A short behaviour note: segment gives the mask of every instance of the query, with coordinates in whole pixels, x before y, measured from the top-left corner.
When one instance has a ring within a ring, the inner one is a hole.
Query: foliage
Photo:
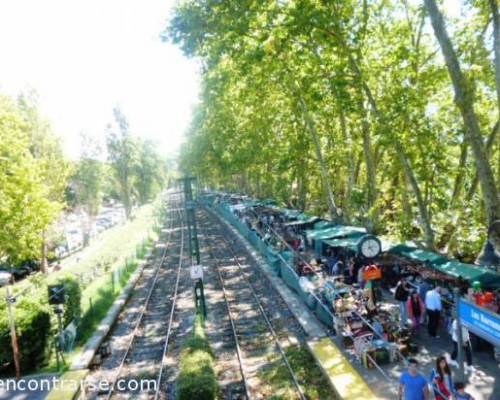
[[[180,370],[177,382],[177,389],[176,398],[179,400],[189,400],[193,399],[204,400],[212,400],[216,398],[218,388],[216,376],[214,371],[213,360],[214,357],[204,332],[202,315],[198,314],[195,321],[194,335],[183,344],[183,349],[181,353]]]
[[[476,178],[476,153],[470,150],[460,113],[455,104],[450,78],[423,5],[399,0],[337,0],[329,2],[312,0],[220,2],[216,0],[191,0],[179,2],[164,36],[180,46],[186,55],[199,58],[203,64],[201,97],[181,152],[180,166],[183,172],[193,174],[212,188],[242,191],[258,197],[274,196],[283,204],[322,214],[328,211],[328,189],[320,166],[325,167],[332,194],[345,222],[362,224],[392,238],[424,240],[427,246],[470,258],[478,253],[486,232],[485,196]],[[472,2],[464,5],[467,16],[460,21],[448,19],[462,66],[474,92],[474,104],[484,142],[491,137],[490,165],[498,179],[500,175],[500,141],[492,129],[498,119],[490,29],[486,29],[491,22],[488,8]],[[474,240],[465,248],[459,239],[469,236],[474,231]]]
[[[93,217],[97,215],[102,202],[104,188],[105,172],[105,168],[104,163],[100,160],[101,150],[98,144],[90,136],[82,135],[82,142],[81,146],[82,150],[80,157],[71,180],[75,194],[74,205],[83,205],[89,215]]]
[[[15,305],[16,328],[20,353],[20,362],[23,373],[31,371],[43,363],[46,359],[51,330],[50,323],[50,309],[45,305],[41,305],[37,298],[29,297],[24,297]],[[13,372],[14,368],[8,317],[4,303],[0,307],[0,373]]]
[[[52,186],[47,186],[44,180],[44,174],[40,170],[40,163],[46,164],[46,160],[38,160],[30,153],[30,128],[23,120],[21,112],[14,102],[6,97],[0,96],[0,227],[0,259],[6,259],[7,263],[15,264],[25,260],[39,257],[41,245],[43,241],[41,233],[46,229],[54,217],[54,212],[60,203],[51,199],[51,192]]]

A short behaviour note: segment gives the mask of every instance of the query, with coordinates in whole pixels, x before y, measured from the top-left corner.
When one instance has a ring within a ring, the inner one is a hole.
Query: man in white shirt
[[[428,332],[431,337],[438,338],[437,333],[440,317],[440,313],[442,309],[441,297],[440,292],[440,287],[438,286],[431,290],[426,293],[425,302],[426,310],[428,317]]]

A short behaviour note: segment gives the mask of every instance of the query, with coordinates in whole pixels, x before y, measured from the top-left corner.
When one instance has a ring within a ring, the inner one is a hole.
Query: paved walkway
[[[14,379],[10,378],[8,383],[6,379],[0,379],[0,400],[42,400],[47,396],[50,390],[49,384],[52,384],[52,379],[58,376],[54,374],[42,374],[38,375],[33,375],[24,377],[16,383],[20,386],[12,389]]]

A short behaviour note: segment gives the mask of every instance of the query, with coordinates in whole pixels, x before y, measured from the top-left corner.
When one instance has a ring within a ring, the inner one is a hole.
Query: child
[[[461,382],[456,382],[455,385],[455,391],[456,389],[455,396],[455,400],[474,400],[474,398],[469,394],[465,392],[465,384]]]

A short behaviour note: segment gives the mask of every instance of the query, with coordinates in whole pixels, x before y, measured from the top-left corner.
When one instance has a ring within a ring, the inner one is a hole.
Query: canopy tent
[[[340,225],[328,228],[317,230],[307,230],[306,233],[307,238],[313,240],[324,240],[336,238],[347,237],[358,237],[362,236],[367,233],[366,229],[362,227],[346,226]]]
[[[274,206],[277,205],[277,201],[273,199],[269,198],[268,199],[264,199],[260,202],[264,205],[270,206]]]
[[[324,220],[322,219],[314,223],[314,228],[315,230],[319,230],[329,228],[335,226],[336,224],[330,221]]]
[[[315,222],[321,218],[314,216],[312,216],[307,219],[303,220],[299,219],[294,221],[288,222],[282,225],[289,227],[287,226],[297,226],[310,224]]]
[[[444,256],[431,251],[424,250],[404,245],[398,245],[389,249],[389,253],[390,253],[406,257],[419,262],[425,263],[429,263],[433,265],[441,264],[450,260]]]
[[[323,240],[323,243],[327,244],[328,246],[335,247],[339,247],[348,248],[354,251],[358,251],[358,245],[363,235],[360,236],[341,238]]]
[[[284,214],[286,218],[290,219],[297,218],[301,213],[300,211],[291,209],[281,209],[282,213]]]
[[[471,264],[463,263],[456,260],[452,260],[442,255],[433,252],[404,245],[398,245],[389,249],[388,252],[394,254],[406,257],[419,262],[427,263],[433,268],[448,275],[456,278],[461,277],[470,282],[477,281],[481,282],[482,286],[488,288],[500,288],[500,274],[494,272],[485,267]]]

